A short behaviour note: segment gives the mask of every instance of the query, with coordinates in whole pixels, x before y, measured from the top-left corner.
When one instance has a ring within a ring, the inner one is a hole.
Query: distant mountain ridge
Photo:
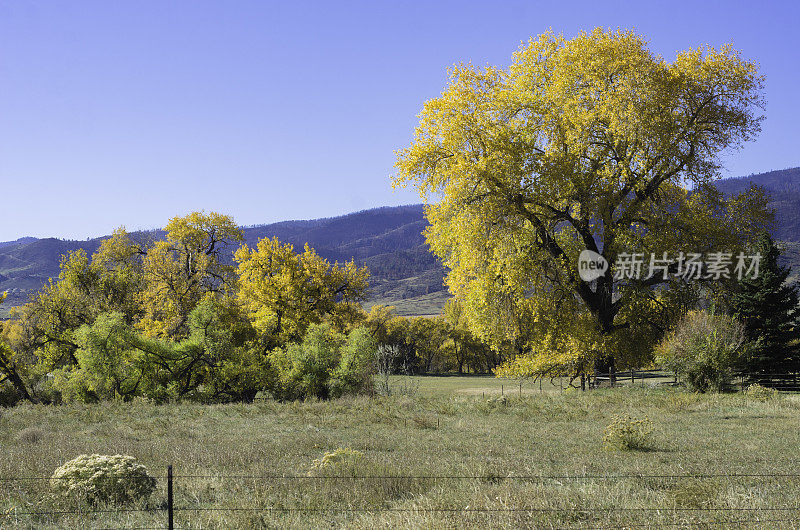
[[[716,184],[717,188],[728,196],[740,193],[753,184],[763,187],[771,196],[770,206],[776,210],[776,222],[773,237],[780,241],[796,243],[800,242],[800,167],[773,171],[765,173],[743,177],[719,180]]]
[[[289,221],[244,227],[245,241],[252,248],[262,237],[277,237],[282,241],[292,243],[298,251],[307,243],[329,261],[347,261],[351,259],[370,268],[371,276],[368,304],[383,303],[395,305],[401,314],[429,314],[438,312],[448,295],[443,283],[444,269],[436,257],[431,254],[421,233],[427,225],[422,204],[396,207],[382,207],[324,219]],[[82,247],[91,255],[99,246],[104,237],[83,241],[60,240],[53,238],[40,239],[27,237],[11,242],[0,242],[0,292],[8,290],[9,298],[2,309],[23,303],[52,277],[57,278],[61,256]],[[800,168],[792,168],[743,177],[720,180],[715,185],[726,194],[737,194],[752,184],[763,186],[772,196],[771,206],[776,210],[775,238],[788,243],[786,261],[793,265],[796,273],[800,270]],[[138,237],[158,238],[163,234],[159,231],[133,233]]]
[[[34,237],[23,237],[14,241],[2,242],[0,242],[0,248],[6,247],[7,246],[26,243],[35,241],[38,239]]]

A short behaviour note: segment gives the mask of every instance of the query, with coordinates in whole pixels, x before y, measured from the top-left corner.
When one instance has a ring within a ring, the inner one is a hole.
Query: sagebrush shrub
[[[23,429],[17,433],[16,438],[19,442],[27,445],[31,445],[35,444],[39,442],[43,439],[45,435],[45,431],[38,427],[32,426]]]
[[[348,447],[341,447],[333,451],[326,453],[319,458],[314,459],[310,466],[315,470],[323,470],[332,468],[351,467],[357,464],[364,458],[364,453]]]
[[[653,423],[648,417],[640,418],[633,418],[626,415],[621,416],[615,416],[611,424],[606,428],[603,440],[604,445],[609,449],[632,450],[645,449],[652,446]]]
[[[487,399],[486,403],[489,408],[503,408],[508,406],[509,402],[508,398],[502,394],[501,396],[497,396]]]
[[[104,503],[125,504],[147,498],[155,489],[156,479],[148,474],[147,469],[136,461],[135,457],[124,455],[84,455],[79,456],[56,469],[51,478],[51,486],[55,493],[84,500],[90,504]]]
[[[718,495],[719,486],[713,483],[703,480],[689,478],[681,481],[669,487],[676,507],[691,510],[702,510],[713,506],[714,502]]]
[[[417,414],[412,417],[413,426],[420,429],[435,429],[439,427],[439,420],[430,416]]]

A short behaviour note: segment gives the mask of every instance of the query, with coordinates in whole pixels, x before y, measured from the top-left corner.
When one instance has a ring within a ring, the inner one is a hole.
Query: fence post
[[[173,530],[174,526],[173,515],[173,470],[172,465],[168,465],[167,474],[167,499],[168,521],[168,529]]]

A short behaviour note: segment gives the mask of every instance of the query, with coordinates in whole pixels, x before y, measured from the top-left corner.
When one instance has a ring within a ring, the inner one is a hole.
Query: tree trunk
[[[606,276],[601,277],[598,281],[597,288],[597,298],[598,304],[595,309],[595,313],[598,321],[602,336],[610,336],[614,329],[614,319],[616,314],[616,310],[613,304],[613,278],[608,271]],[[613,352],[606,354],[595,362],[595,369],[601,373],[608,373],[611,387],[616,386],[616,366]]]
[[[6,363],[5,360],[0,357],[0,368],[22,399],[27,400],[32,403],[41,403],[40,399],[30,392],[28,391],[27,387],[22,379],[14,368]]]

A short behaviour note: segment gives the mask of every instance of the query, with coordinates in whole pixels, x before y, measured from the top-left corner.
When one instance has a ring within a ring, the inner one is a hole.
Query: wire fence
[[[270,474],[229,475],[213,474],[194,474],[176,475],[172,473],[172,466],[168,466],[166,477],[167,500],[159,506],[135,508],[92,508],[52,510],[11,509],[0,513],[0,529],[5,519],[13,517],[41,517],[82,516],[89,517],[102,514],[148,513],[163,520],[163,526],[134,526],[114,527],[128,530],[163,529],[174,530],[175,513],[248,512],[266,514],[364,514],[387,513],[456,515],[461,514],[482,514],[486,515],[511,514],[533,517],[544,514],[560,514],[580,519],[580,515],[603,514],[609,519],[622,515],[709,515],[714,519],[669,521],[626,522],[591,526],[596,523],[582,521],[566,526],[547,526],[569,530],[625,528],[665,528],[690,525],[752,527],[762,525],[791,524],[800,528],[800,501],[793,505],[775,506],[649,506],[642,507],[604,506],[566,507],[529,505],[494,507],[488,506],[442,506],[420,507],[364,506],[305,506],[235,505],[213,506],[176,503],[173,492],[175,482],[203,479],[286,481],[387,481],[397,480],[441,482],[448,481],[516,481],[537,482],[560,481],[681,480],[713,479],[728,480],[781,480],[800,479],[800,473],[701,473],[661,474],[632,473],[620,474],[552,474],[495,476],[479,475],[322,475]],[[0,485],[18,482],[60,480],[58,478],[31,476],[0,477]]]
[[[605,474],[567,474],[501,475],[359,475],[309,475],[287,474],[240,474],[234,475],[212,474],[197,474],[173,475],[173,480],[182,479],[220,479],[243,480],[383,480],[401,479],[412,480],[488,480],[497,481],[514,480],[527,481],[572,480],[601,480],[654,479],[703,479],[724,478],[729,479],[752,478],[800,478],[800,472],[794,473],[737,473],[705,473],[657,474],[635,473]],[[0,477],[0,482],[70,480],[70,477],[12,476],[10,477]],[[797,465],[797,460],[787,460],[783,465]]]

